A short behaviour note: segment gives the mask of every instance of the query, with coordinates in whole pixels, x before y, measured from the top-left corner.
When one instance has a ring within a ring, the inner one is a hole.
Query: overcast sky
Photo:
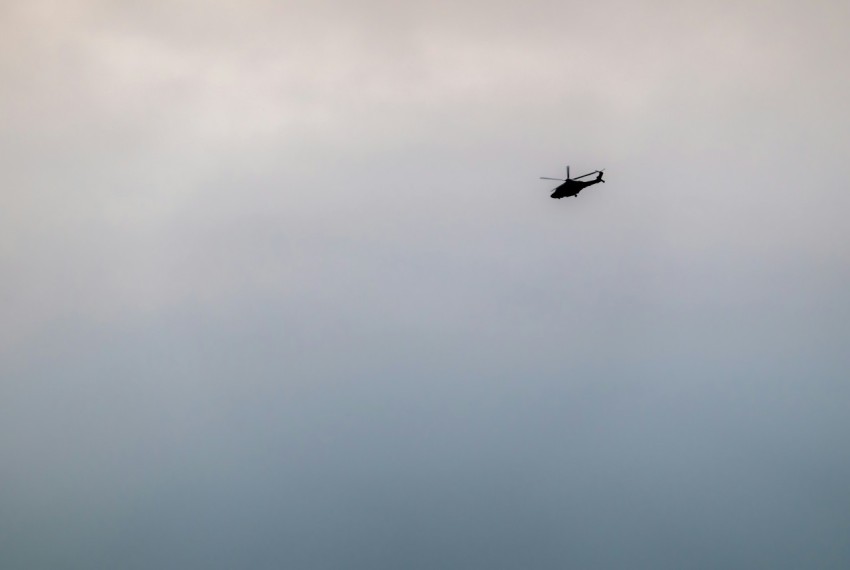
[[[5,569],[509,569],[850,568],[850,191],[849,3],[833,1],[564,1],[212,0],[31,0],[0,5],[0,564]],[[606,182],[560,202],[547,196],[568,163],[574,175],[605,167]]]

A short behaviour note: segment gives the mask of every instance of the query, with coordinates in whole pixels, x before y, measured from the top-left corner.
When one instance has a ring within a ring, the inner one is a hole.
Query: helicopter
[[[576,197],[585,187],[601,182],[606,182],[602,178],[602,174],[604,170],[596,170],[591,172],[574,178],[570,178],[569,166],[566,166],[566,179],[561,179],[545,177],[540,177],[541,179],[562,181],[563,183],[554,189],[551,198],[555,199],[559,199],[572,196]],[[596,178],[590,181],[580,181],[580,179],[594,174],[598,174]]]

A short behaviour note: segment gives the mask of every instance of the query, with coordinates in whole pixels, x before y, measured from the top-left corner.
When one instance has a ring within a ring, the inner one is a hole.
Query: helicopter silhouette
[[[564,197],[577,196],[581,191],[588,186],[606,181],[602,179],[602,174],[604,170],[596,170],[591,172],[574,178],[570,178],[569,170],[569,166],[566,166],[567,179],[561,179],[545,177],[541,177],[541,179],[562,181],[563,183],[554,189],[551,198],[556,199],[560,199]],[[590,181],[580,181],[580,179],[594,174],[598,174],[596,178]]]

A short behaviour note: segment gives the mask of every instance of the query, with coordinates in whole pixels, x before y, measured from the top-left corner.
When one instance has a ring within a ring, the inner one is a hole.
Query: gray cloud
[[[830,3],[758,5],[754,3],[440,3],[154,2],[138,5],[79,0],[3,7],[2,25],[0,283],[0,559],[4,568],[233,568],[799,567],[846,568],[850,458],[845,450],[848,314],[847,143],[846,9]],[[541,176],[557,176],[567,161],[576,169],[607,167],[608,183],[566,203],[549,200]]]

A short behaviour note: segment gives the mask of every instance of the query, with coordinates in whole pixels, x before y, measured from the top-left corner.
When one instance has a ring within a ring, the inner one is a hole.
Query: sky
[[[0,5],[0,515],[0,565],[5,569],[479,569],[849,568],[850,564],[850,236],[848,196],[850,5],[833,1],[435,1],[33,0]],[[574,175],[604,168],[606,181],[564,201],[547,196],[568,163]]]

